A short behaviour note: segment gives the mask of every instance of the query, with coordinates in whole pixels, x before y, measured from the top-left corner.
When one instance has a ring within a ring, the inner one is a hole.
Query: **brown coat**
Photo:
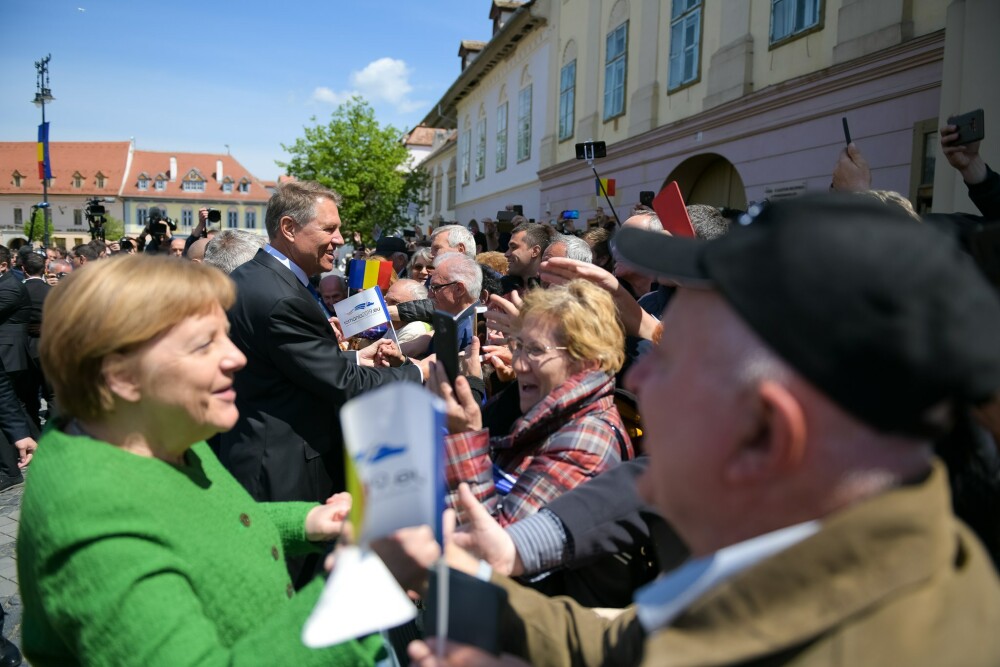
[[[564,599],[548,599],[499,576],[493,579],[509,591],[511,608],[503,620],[504,649],[528,659],[533,665],[695,666],[700,665],[888,666],[983,667],[1000,665],[1000,582],[986,553],[971,532],[952,516],[944,467],[937,464],[926,481],[900,488],[828,517],[815,535],[762,562],[713,589],[683,612],[669,628],[645,636],[631,607],[611,622]]]

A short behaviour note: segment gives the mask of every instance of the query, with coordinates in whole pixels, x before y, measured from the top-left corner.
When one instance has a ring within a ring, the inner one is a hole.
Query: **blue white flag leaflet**
[[[334,308],[342,329],[345,338],[350,338],[369,329],[389,322],[388,311],[380,290],[377,286],[359,292],[335,304]]]
[[[366,548],[370,542],[402,528],[426,524],[433,526],[440,539],[446,487],[444,475],[444,443],[445,407],[441,400],[419,385],[411,383],[394,383],[353,399],[344,405],[340,414],[348,461],[348,477],[355,477],[353,488],[362,490],[354,500],[354,514],[361,547],[338,548],[336,563],[319,600],[303,629],[302,640],[309,647],[324,647],[399,625],[415,617],[415,607],[375,553]]]

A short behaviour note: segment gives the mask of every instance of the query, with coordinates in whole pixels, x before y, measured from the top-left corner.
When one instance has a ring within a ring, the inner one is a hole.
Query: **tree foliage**
[[[373,229],[378,225],[385,233],[399,228],[407,222],[407,206],[412,203],[421,206],[428,203],[420,199],[429,179],[423,169],[410,170],[410,154],[401,141],[402,133],[391,125],[380,125],[371,106],[362,98],[354,97],[334,110],[329,124],[304,128],[304,137],[298,138],[292,146],[281,145],[292,157],[287,163],[277,162],[291,175],[299,179],[317,181],[341,194],[343,201],[339,209],[345,232],[360,231],[366,242],[371,240]]]
[[[45,237],[45,227],[48,226],[48,235],[50,239],[54,230],[54,225],[52,215],[50,215],[46,225],[44,209],[33,207],[31,216],[23,223],[23,233],[29,242],[42,241]]]

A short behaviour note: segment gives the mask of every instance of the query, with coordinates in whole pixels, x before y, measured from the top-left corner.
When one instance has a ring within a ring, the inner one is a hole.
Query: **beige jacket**
[[[1000,583],[987,554],[972,533],[952,516],[945,470],[937,464],[925,482],[900,488],[826,518],[816,534],[719,585],[688,608],[667,628],[645,636],[632,607],[614,620],[606,620],[566,599],[549,599],[499,576],[493,581],[509,590],[510,606],[501,627],[505,650],[522,656],[537,666],[575,665],[654,666],[736,665],[861,666],[994,667],[1000,664]]]

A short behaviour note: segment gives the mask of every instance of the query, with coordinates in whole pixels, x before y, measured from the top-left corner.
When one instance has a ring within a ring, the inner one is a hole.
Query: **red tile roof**
[[[48,190],[50,194],[117,196],[122,185],[126,168],[130,142],[50,142],[50,161],[53,179]],[[42,185],[38,175],[37,142],[0,142],[0,194],[42,193]],[[95,182],[99,173],[105,177],[105,188],[98,189]],[[16,171],[22,178],[20,188],[14,187],[13,175]],[[74,177],[78,173],[82,177],[81,188],[73,187]]]
[[[404,140],[405,145],[424,146],[432,146],[434,141],[436,130],[425,126],[418,126],[409,133]]]
[[[194,200],[219,200],[239,202],[266,202],[270,195],[263,182],[255,177],[232,156],[225,154],[213,154],[145,151],[135,150],[131,168],[122,195],[126,197],[141,197],[145,199]],[[206,181],[204,191],[184,191],[183,182],[189,176]],[[147,190],[140,190],[138,185],[139,177],[145,174],[150,180]],[[157,177],[166,177],[166,189],[161,191],[154,188]],[[250,183],[249,193],[239,193],[239,184],[245,180]],[[223,192],[223,183],[230,179],[233,183],[232,192]],[[170,174],[171,158],[176,158],[177,174]],[[216,174],[218,160],[222,161],[222,174]]]

